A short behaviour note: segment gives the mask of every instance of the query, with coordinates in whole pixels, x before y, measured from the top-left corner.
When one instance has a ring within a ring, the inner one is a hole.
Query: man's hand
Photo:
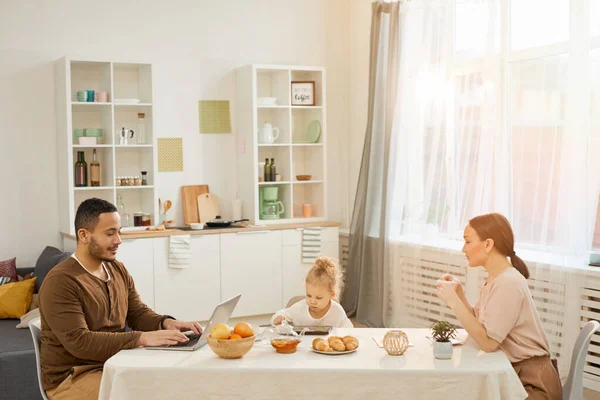
[[[165,330],[173,330],[181,332],[192,331],[199,336],[202,332],[202,328],[198,322],[188,322],[177,320],[169,319],[163,320],[163,326]]]
[[[188,342],[189,338],[179,331],[173,330],[158,330],[160,331],[143,332],[139,338],[136,344],[137,347],[141,346],[144,347],[153,347],[171,345]]]

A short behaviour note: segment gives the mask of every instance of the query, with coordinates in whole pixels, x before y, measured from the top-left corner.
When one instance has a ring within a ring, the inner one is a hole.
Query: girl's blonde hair
[[[318,257],[309,271],[306,277],[306,283],[318,285],[326,285],[330,291],[335,293],[335,297],[334,300],[338,301],[344,286],[343,277],[343,273],[340,269],[336,259],[328,257]]]

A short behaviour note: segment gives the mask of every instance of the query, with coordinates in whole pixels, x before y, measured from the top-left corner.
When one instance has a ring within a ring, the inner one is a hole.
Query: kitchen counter
[[[243,224],[236,224],[235,227],[221,228],[214,228],[198,230],[167,229],[163,231],[147,231],[125,232],[120,234],[122,240],[130,239],[149,238],[164,237],[178,235],[205,235],[256,231],[275,230],[282,230],[297,229],[317,227],[339,227],[341,223],[330,221],[317,221],[319,222],[296,223],[244,226]],[[63,237],[75,240],[76,236],[69,233],[59,232]]]

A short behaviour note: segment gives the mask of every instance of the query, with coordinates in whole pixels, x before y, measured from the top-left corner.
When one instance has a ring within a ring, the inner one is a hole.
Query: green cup
[[[83,90],[81,91],[77,91],[76,93],[76,97],[78,101],[83,102],[87,101],[88,95],[87,90]]]

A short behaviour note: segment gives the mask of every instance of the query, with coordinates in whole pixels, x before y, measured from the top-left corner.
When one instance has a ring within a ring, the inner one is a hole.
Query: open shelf
[[[324,134],[323,123],[323,110],[320,108],[303,108],[296,108],[292,109],[292,142],[294,145],[299,144],[316,144],[312,142],[308,143],[309,140],[307,132],[309,124],[313,121],[318,121],[321,127],[321,132],[316,143],[322,143]]]
[[[115,148],[115,167],[116,171],[115,176],[142,176],[142,171],[147,171],[147,176],[148,186],[154,185],[154,164],[153,149],[144,147],[140,148],[130,148],[130,146],[119,146]]]
[[[324,172],[326,151],[325,128],[325,69],[321,67],[311,67],[259,64],[238,68],[236,72],[236,99],[239,106],[236,110],[236,121],[238,132],[247,145],[252,144],[252,149],[238,155],[238,196],[243,202],[243,216],[258,224],[272,224],[305,221],[321,221],[327,217],[327,208],[325,202],[326,181]],[[279,219],[260,219],[259,193],[270,186],[279,188],[279,199],[284,203],[285,211]],[[291,85],[292,81],[315,81],[315,106],[291,105]],[[281,182],[261,182],[257,179],[263,176],[264,172],[260,164],[273,157]],[[266,122],[279,129],[279,137],[271,144],[261,136],[261,130]],[[302,218],[302,203],[314,203],[313,215],[309,218]],[[317,135],[308,135],[308,125],[317,121],[320,128]],[[298,181],[295,175],[312,175],[312,181]],[[301,205],[296,211],[296,203]]]
[[[155,207],[154,198],[154,190],[132,190],[127,188],[148,188],[143,186],[138,186],[136,187],[117,187],[117,193],[122,199],[125,209],[125,213],[129,215],[130,225],[133,226],[133,213],[138,212],[147,213],[151,213],[151,224],[154,225],[156,221],[154,219],[158,212],[153,208]],[[122,221],[125,220],[122,216]]]
[[[276,168],[276,174],[281,174],[281,181],[287,181],[291,180],[290,169],[290,151],[289,147],[260,147],[258,150],[258,156],[259,162],[264,162],[267,157],[271,163],[271,159],[274,159]]]
[[[119,138],[121,130],[123,127],[128,131],[134,130],[133,138],[128,138],[128,145],[120,145],[121,146],[144,145],[149,145],[151,148],[154,141],[153,134],[153,115],[151,107],[144,106],[128,107],[115,106],[114,115],[115,124],[114,125],[114,136],[115,144],[119,145]],[[145,140],[141,143],[139,136],[139,127],[138,114],[144,113]]]
[[[100,187],[104,187],[108,189],[111,189],[114,183],[113,176],[113,150],[109,147],[104,147],[100,148],[96,147],[86,147],[82,148],[73,148],[73,162],[77,162],[77,152],[84,152],[84,157],[87,164],[88,180],[88,184],[87,188],[91,190],[99,190],[98,187],[91,187],[91,171],[90,166],[93,159],[93,150],[96,149],[97,159],[100,165]],[[75,187],[75,190],[81,190],[81,187]]]
[[[270,143],[263,142],[263,136],[262,132],[264,123],[272,124],[273,136],[277,136],[277,138],[273,144],[290,144],[290,132],[289,128],[290,124],[289,115],[289,109],[277,108],[262,108],[257,110],[258,120],[259,122],[257,128],[257,141],[261,145]],[[276,128],[278,132],[276,135]]]
[[[323,171],[323,147],[294,147],[292,150],[292,167],[293,181],[297,181],[296,176],[299,175],[311,175],[311,180],[324,180]]]
[[[310,218],[320,218],[324,217],[324,185],[322,184],[307,185],[294,183],[293,192],[293,218],[304,218],[303,213],[303,204],[310,204],[312,208],[312,214]]]
[[[114,85],[114,96],[113,101],[116,105],[120,99],[139,99],[141,103],[151,104],[153,102],[152,95],[151,65],[147,64],[113,63]],[[130,106],[121,104],[118,106]]]
[[[324,96],[323,73],[321,70],[296,70],[292,69],[291,72],[291,82],[299,81],[300,82],[315,81],[315,104],[312,108],[321,106],[325,103],[323,102]],[[308,108],[312,106],[299,106],[302,108]],[[293,106],[293,108],[300,107],[298,106]]]
[[[71,77],[69,99],[73,104],[78,106],[91,105],[98,105],[98,103],[91,102],[87,103],[77,101],[76,92],[84,90],[93,90],[96,92],[107,92],[110,100],[111,84],[111,64],[107,62],[72,61],[70,65],[70,79]],[[109,103],[99,103],[102,104],[111,104]]]
[[[278,221],[292,218],[291,199],[291,184],[274,185],[270,181],[271,185],[262,185],[259,187],[259,191],[263,190],[268,187],[276,187],[278,191],[278,200],[282,202],[284,208],[284,212],[280,215],[278,219],[269,219],[259,218],[261,222],[268,221]],[[257,202],[260,209],[260,203],[257,198]],[[259,213],[260,216],[260,210]]]
[[[273,105],[280,106],[289,106],[290,102],[289,74],[289,70],[269,69],[259,69],[257,72],[257,105],[263,107],[267,105],[261,105],[258,99],[267,97],[276,98],[276,103]]]
[[[153,222],[158,217],[157,200],[155,183],[156,173],[153,95],[152,68],[150,64],[125,63],[89,60],[73,60],[67,56],[56,61],[56,121],[57,143],[59,155],[58,160],[59,230],[74,234],[74,220],[77,207],[85,199],[97,197],[116,203],[116,193],[125,195],[133,206],[151,214]],[[78,152],[83,152],[87,166],[87,187],[74,187],[74,169]],[[147,171],[147,186],[115,186],[116,177],[142,176],[141,171]],[[77,100],[77,91],[107,92],[107,100],[102,102]],[[90,167],[94,148],[100,165],[100,187],[91,187],[91,172]],[[128,140],[128,145],[120,145],[121,127],[134,131],[133,138]],[[144,113],[144,140],[139,140],[138,113]]]

